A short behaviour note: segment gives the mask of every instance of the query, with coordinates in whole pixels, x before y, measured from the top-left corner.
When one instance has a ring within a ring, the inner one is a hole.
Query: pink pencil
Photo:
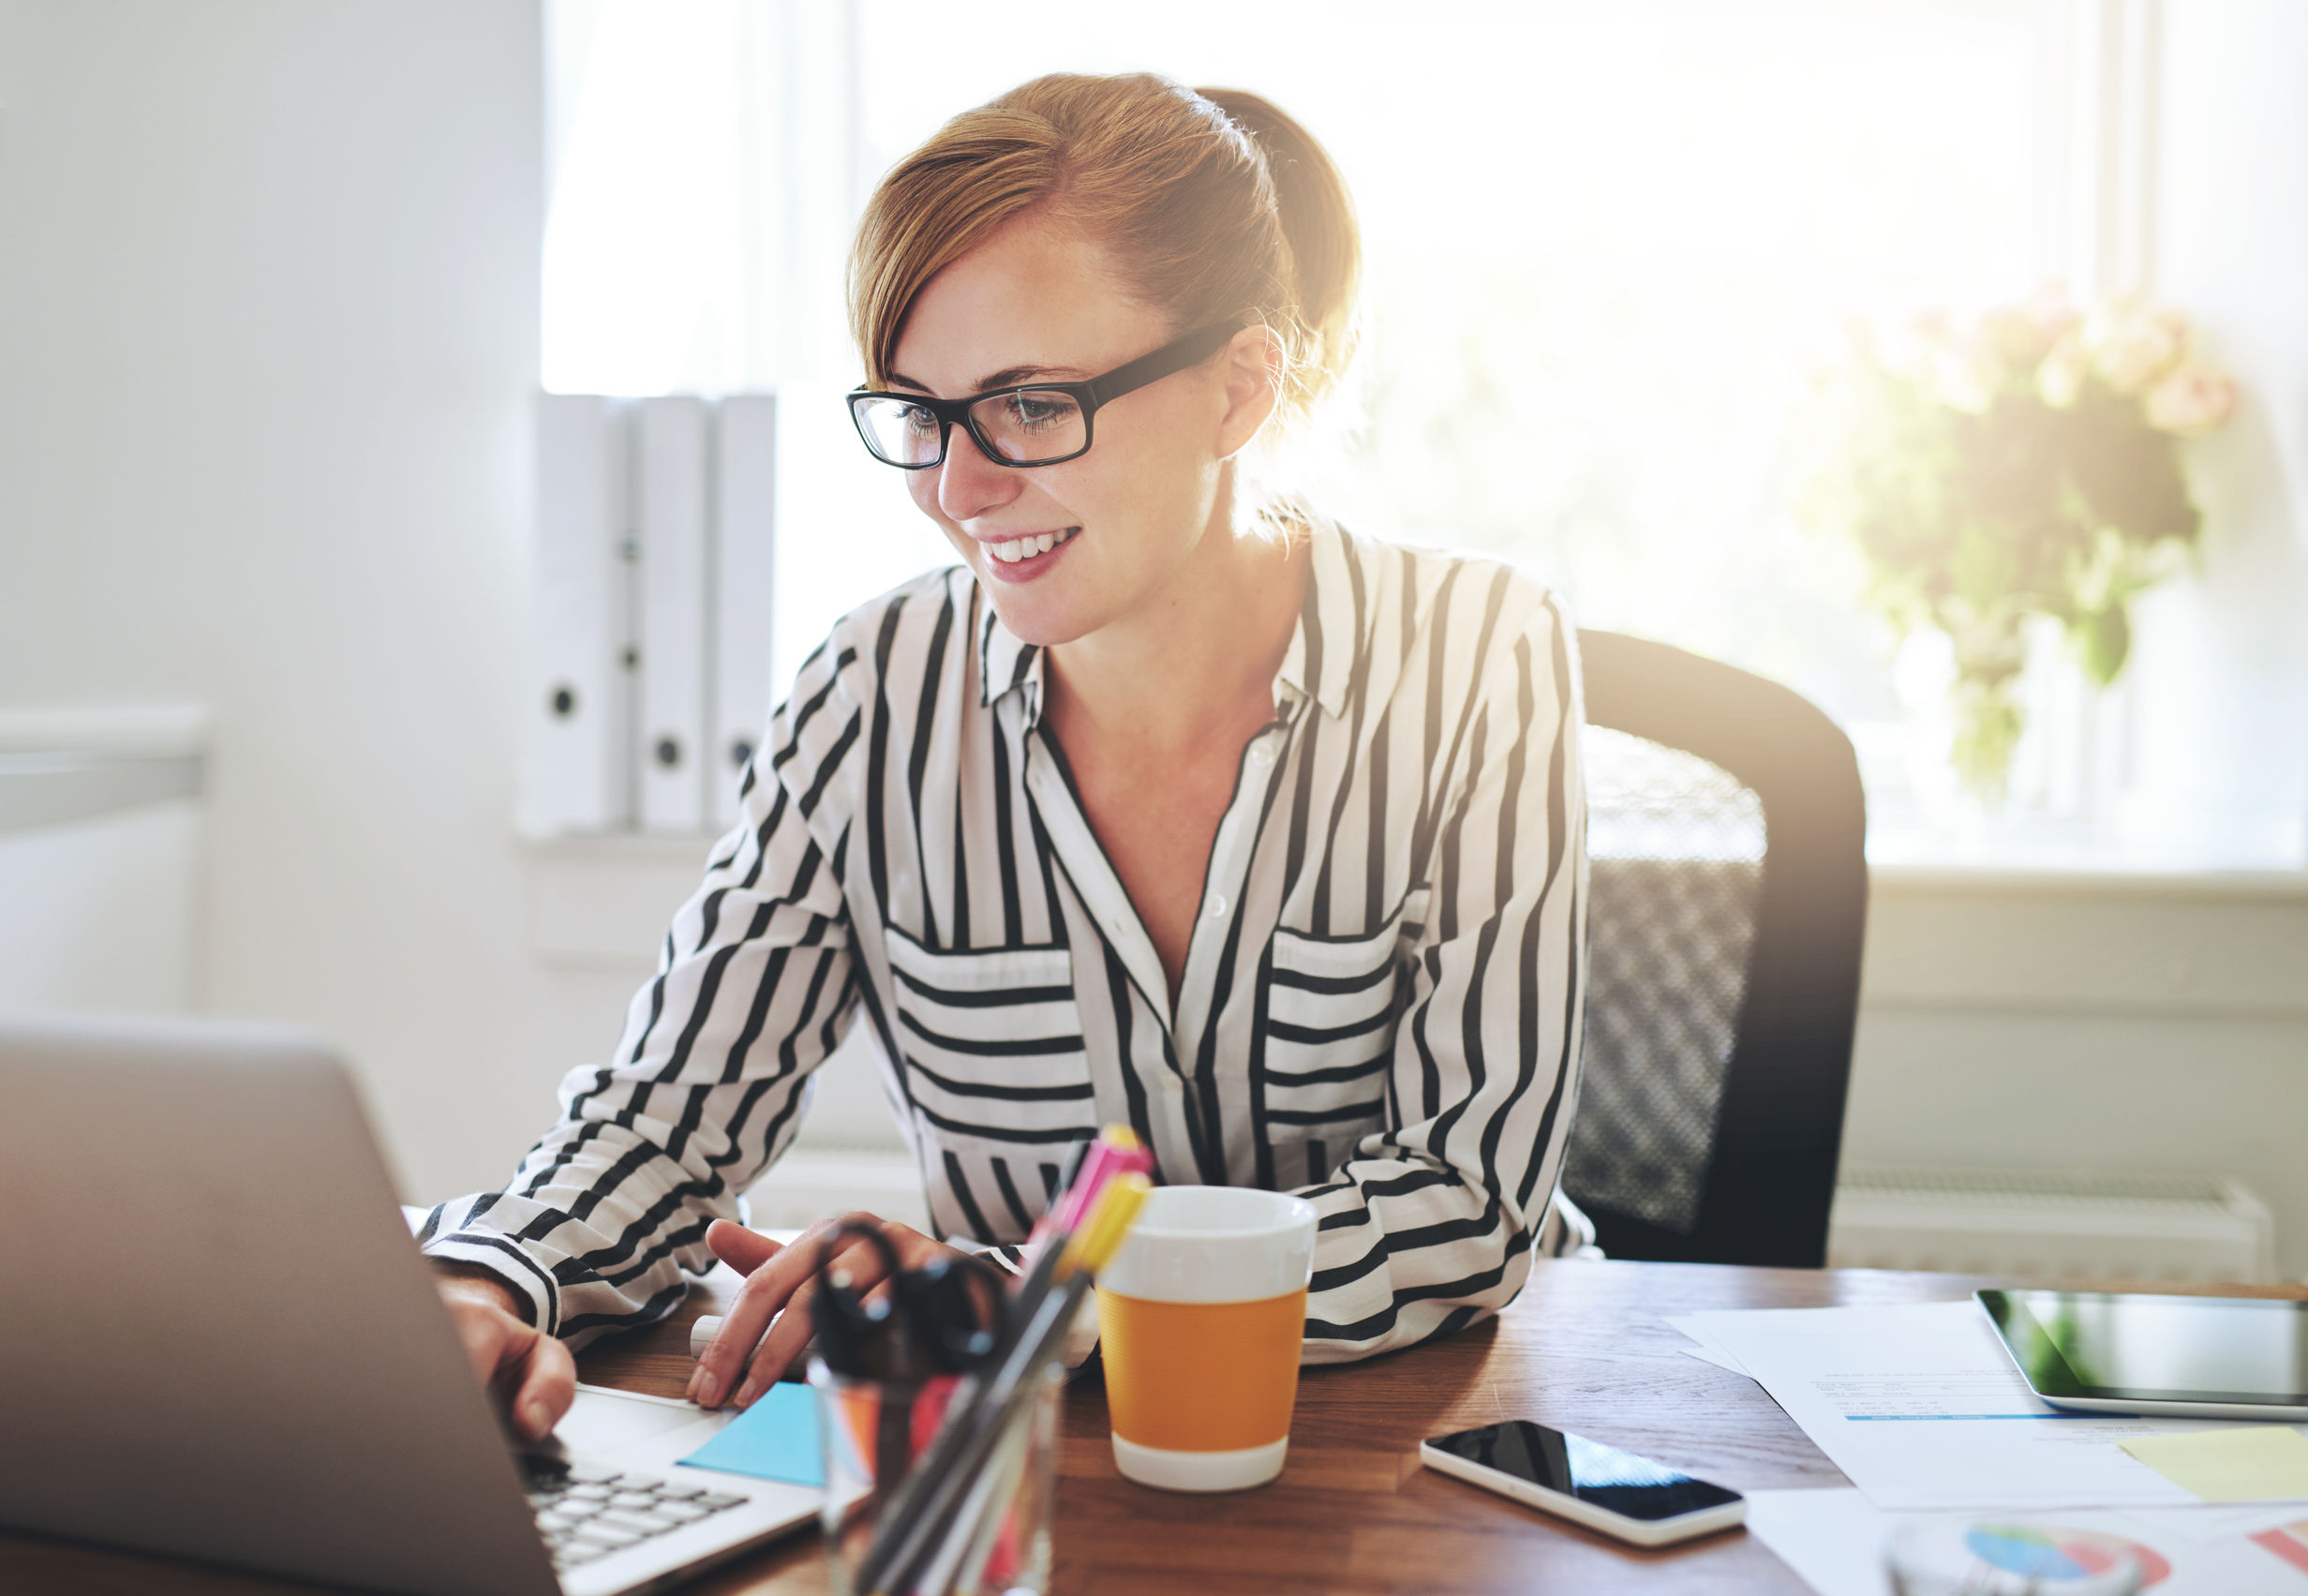
[[[1127,1126],[1110,1126],[1105,1128],[1084,1159],[1074,1182],[1035,1226],[1029,1242],[1029,1249],[1038,1249],[1053,1236],[1064,1237],[1078,1228],[1106,1183],[1120,1174],[1151,1172],[1153,1161],[1150,1153]]]

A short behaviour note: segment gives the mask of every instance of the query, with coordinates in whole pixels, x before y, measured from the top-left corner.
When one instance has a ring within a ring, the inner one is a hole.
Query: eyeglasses
[[[1014,468],[1040,467],[1076,458],[1092,447],[1094,413],[1109,402],[1207,359],[1247,323],[1238,319],[1199,330],[1087,381],[1038,383],[1001,389],[967,398],[946,400],[921,395],[856,391],[846,397],[859,437],[876,459],[902,470],[922,470],[944,463],[952,426],[962,425],[989,461]]]

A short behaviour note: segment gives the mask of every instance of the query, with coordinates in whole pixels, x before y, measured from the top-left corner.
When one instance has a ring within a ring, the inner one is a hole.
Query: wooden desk
[[[1755,1383],[1683,1354],[1688,1342],[1660,1318],[1702,1309],[1896,1304],[1960,1298],[1981,1281],[1954,1275],[1559,1260],[1541,1263],[1519,1300],[1499,1319],[1447,1341],[1357,1365],[1304,1371],[1286,1474],[1272,1486],[1236,1495],[1189,1498],[1126,1484],[1111,1464],[1102,1391],[1089,1382],[1065,1396],[1053,1589],[1066,1596],[1287,1596],[1304,1593],[1448,1592],[1804,1592],[1808,1588],[1743,1530],[1661,1552],[1635,1551],[1422,1468],[1415,1452],[1423,1437],[1515,1416],[1540,1420],[1670,1462],[1738,1489],[1832,1486],[1846,1481]],[[0,1534],[0,1590],[100,1596],[274,1596],[305,1588]],[[580,1361],[587,1380],[678,1396],[689,1376],[688,1322],[716,1310],[734,1275],[711,1277],[666,1324],[590,1350]],[[801,1596],[826,1589],[817,1537],[806,1531],[681,1589],[697,1596]],[[2301,1295],[2299,1289],[2238,1289],[2236,1294]]]

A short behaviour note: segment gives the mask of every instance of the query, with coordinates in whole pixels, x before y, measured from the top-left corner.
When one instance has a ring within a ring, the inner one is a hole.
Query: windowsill
[[[529,947],[547,966],[644,971],[652,966],[672,915],[695,890],[716,837],[704,833],[664,834],[644,833],[542,836],[515,831],[527,878],[526,917]]]
[[[1925,892],[2003,899],[2026,897],[2169,902],[2308,902],[2308,869],[2258,853],[2224,854],[2208,847],[2149,846],[2080,823],[2030,815],[1981,820],[1961,833],[1921,828],[1896,816],[1871,815],[1868,843],[1871,887],[1878,893]]]
[[[2308,871],[2293,869],[2196,870],[2101,865],[2053,866],[1903,860],[1890,863],[1869,862],[1869,881],[1875,893],[1936,893],[1984,897],[2012,896],[2308,903]]]
[[[2048,863],[2014,844],[1980,848],[1934,850],[1909,835],[1884,840],[1870,833],[1870,876],[1878,881],[2025,882],[2087,882],[2157,889],[2157,884],[2176,884],[2194,891],[2202,884],[2220,890],[2308,892],[2308,868],[2274,865],[2239,868],[2207,868],[2123,858],[2115,849],[2077,846]],[[720,833],[616,833],[543,835],[515,830],[515,841],[530,861],[584,867],[648,870],[678,866],[699,873]]]
[[[678,863],[701,870],[719,833],[705,831],[672,833],[629,831],[607,833],[538,833],[515,829],[515,841],[529,858],[539,860],[559,860],[589,865],[611,864],[643,867]]]
[[[2182,1016],[2287,1021],[2308,1018],[2308,872],[2044,868],[1903,862],[1873,865],[1862,1005],[1867,1007]],[[548,966],[645,972],[653,965],[671,915],[695,890],[712,837],[630,835],[521,839],[529,880],[529,922],[531,949]]]
[[[2281,888],[2284,883],[2308,884],[2299,843],[2308,836],[2308,823],[2286,825],[2279,815],[2204,813],[2183,828],[2139,813],[2093,819],[2043,813],[2017,806],[2010,812],[1941,814],[1929,820],[1896,799],[1869,803],[1868,856],[1880,880],[1884,872],[1953,873],[1984,880],[2088,878],[2111,884],[2187,883],[2189,890]]]

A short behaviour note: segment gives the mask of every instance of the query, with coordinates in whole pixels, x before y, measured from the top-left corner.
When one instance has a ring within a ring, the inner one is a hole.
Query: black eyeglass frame
[[[1207,359],[1251,322],[1238,317],[1191,333],[1094,378],[1079,381],[1045,380],[1018,384],[958,399],[941,399],[916,393],[856,390],[845,395],[853,425],[873,459],[902,470],[921,470],[942,466],[947,456],[952,427],[959,423],[968,431],[982,455],[991,463],[1013,469],[1035,469],[1081,457],[1094,442],[1094,414],[1105,404]],[[970,412],[985,401],[1030,392],[1055,392],[1069,395],[1080,410],[1083,426],[1082,446],[1066,454],[1028,461],[1005,459],[980,429]],[[893,400],[914,406],[931,413],[940,425],[939,448],[935,459],[911,463],[889,460],[876,450],[859,410],[860,403],[869,400]]]

